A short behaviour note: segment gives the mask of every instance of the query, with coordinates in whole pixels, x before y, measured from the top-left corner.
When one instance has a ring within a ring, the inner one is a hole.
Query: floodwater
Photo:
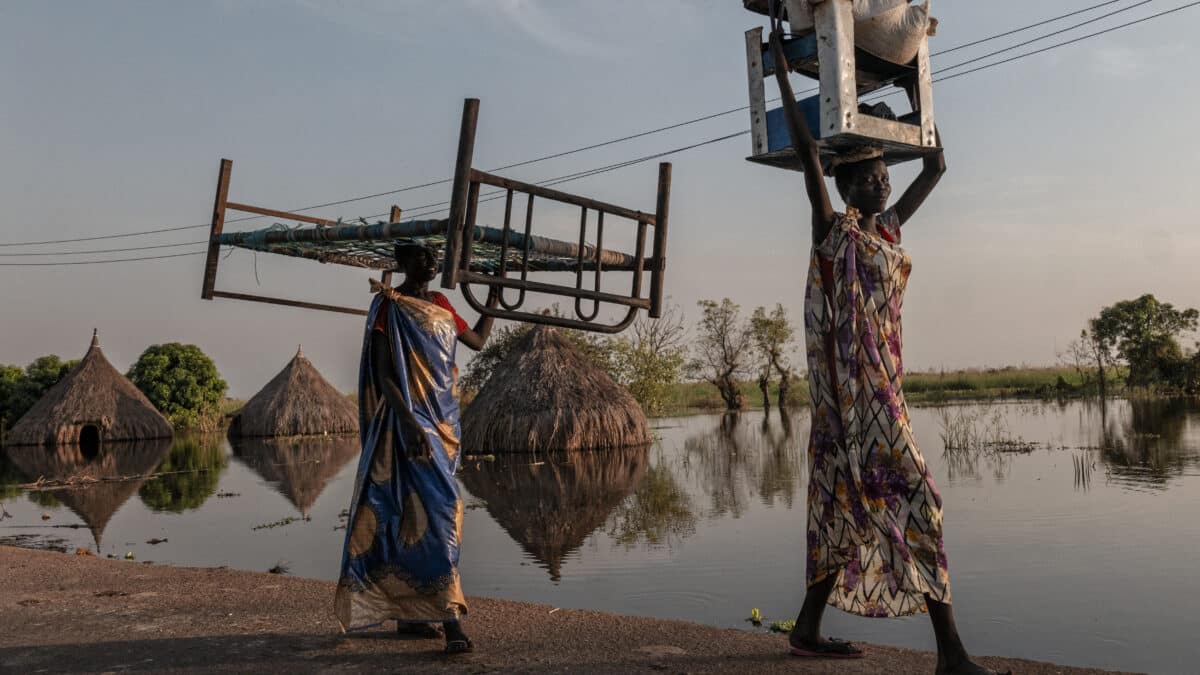
[[[913,409],[915,432],[944,499],[946,536],[956,614],[969,650],[1071,664],[1157,672],[1195,672],[1194,620],[1200,613],[1200,580],[1194,559],[1200,537],[1200,405],[1185,401],[1117,401],[1108,403],[1014,404]],[[757,412],[734,418],[708,416],[655,420],[659,440],[650,447],[614,453],[467,460],[460,475],[467,507],[461,573],[468,593],[745,628],[752,607],[770,620],[792,618],[803,596],[807,415]],[[102,555],[166,564],[231,567],[263,571],[280,564],[293,574],[332,579],[337,573],[357,453],[355,438],[231,445],[219,437],[125,447],[84,458],[77,450],[7,449],[0,471],[0,543],[97,548]],[[927,618],[863,619],[830,609],[825,632],[836,636],[924,649],[935,647]],[[23,491],[12,484],[85,472],[97,478],[162,473],[152,480],[104,481],[78,489]],[[944,436],[967,448],[945,450]]]

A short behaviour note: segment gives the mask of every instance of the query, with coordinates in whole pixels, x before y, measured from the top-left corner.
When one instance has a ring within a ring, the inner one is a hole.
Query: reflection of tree
[[[655,546],[670,542],[672,538],[684,538],[695,533],[696,518],[692,510],[691,498],[677,482],[670,468],[666,466],[661,453],[654,465],[648,468],[644,477],[633,494],[619,504],[608,519],[608,535],[629,549],[641,542]]]
[[[199,508],[206,500],[214,494],[221,474],[228,464],[221,443],[221,436],[213,434],[180,437],[175,440],[168,455],[155,472],[164,474],[146,482],[139,491],[140,498],[151,510],[180,513],[186,510]]]
[[[70,485],[48,491],[31,491],[28,497],[35,503],[45,506],[62,504],[78,515],[89,526],[98,547],[104,529],[113,515],[141,486],[145,476],[151,473],[167,453],[170,443],[166,438],[144,441],[106,443],[96,456],[86,457],[77,445],[12,447],[7,450],[10,459],[28,480],[71,481]]]
[[[773,505],[776,497],[780,498],[788,509],[792,508],[795,502],[797,492],[801,492],[801,482],[804,477],[804,464],[807,460],[801,456],[800,446],[793,437],[793,414],[784,409],[779,417],[779,431],[772,429],[769,415],[764,415],[761,425],[760,434],[766,443],[768,452],[764,453],[759,483],[759,492],[764,504]]]
[[[359,436],[331,435],[282,438],[244,438],[231,440],[237,457],[270,483],[307,518],[313,505],[326,486],[348,462],[360,453]]]
[[[11,463],[6,454],[0,451],[0,499],[8,499],[16,497],[20,495],[22,491],[19,485],[25,482],[17,467]]]
[[[613,450],[590,452],[577,451],[535,455],[500,455],[493,461],[465,461],[460,479],[470,494],[484,501],[488,512],[505,531],[557,581],[560,577],[562,563],[567,556],[580,548],[591,533],[604,526],[611,512],[639,485],[646,474],[647,446],[638,446]]]
[[[700,472],[700,483],[710,499],[709,517],[729,516],[740,517],[745,511],[755,491],[765,504],[771,505],[778,496],[789,509],[793,505],[797,492],[803,493],[804,461],[799,441],[792,431],[794,413],[781,414],[778,431],[773,425],[769,416],[765,416],[760,425],[751,425],[738,414],[725,414],[714,430],[684,439],[684,449],[689,460],[696,459]]]
[[[1111,410],[1103,410],[1100,437],[1101,456],[1114,477],[1145,487],[1165,488],[1170,478],[1183,472],[1186,466],[1197,461],[1196,447],[1189,447],[1187,436],[1189,416],[1198,411],[1197,403],[1189,399],[1133,399],[1126,401],[1124,410],[1119,408],[1120,404],[1106,404]]]

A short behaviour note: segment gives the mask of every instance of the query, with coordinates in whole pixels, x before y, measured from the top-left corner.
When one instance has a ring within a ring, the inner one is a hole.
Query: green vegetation
[[[221,378],[213,361],[196,346],[177,343],[168,343],[147,348],[131,368],[127,376],[169,420],[177,429],[214,430],[221,424],[220,407],[227,385]]]
[[[904,390],[909,404],[937,404],[949,402],[1006,399],[1049,399],[1077,397],[1091,391],[1088,378],[1073,367],[1064,367],[975,369],[939,372],[909,373],[904,377]],[[725,410],[725,402],[710,382],[682,382],[670,387],[664,413],[672,416]],[[804,378],[793,377],[789,384],[791,405],[802,406],[808,405],[807,383]],[[737,385],[742,396],[753,401],[761,400],[758,382],[751,380],[740,380]],[[768,391],[772,400],[778,400],[778,384],[773,382]],[[1110,375],[1110,384],[1123,381],[1123,370]]]
[[[1109,370],[1118,364],[1127,366],[1127,384],[1131,387],[1171,394],[1200,394],[1200,350],[1187,355],[1179,343],[1184,335],[1195,333],[1200,319],[1200,312],[1192,308],[1179,310],[1169,303],[1162,303],[1149,293],[1134,300],[1121,301],[1102,309],[1098,316],[1090,320],[1077,341],[1070,348],[1081,374],[1086,366],[1094,363],[1097,387],[1102,396],[1106,393]]]
[[[0,365],[0,439],[4,430],[12,427],[42,396],[51,387],[58,382],[79,364],[79,360],[62,361],[57,355],[49,355],[37,358],[24,368],[10,365]]]
[[[177,438],[166,458],[154,473],[162,474],[144,483],[139,490],[139,497],[148,507],[157,512],[168,512],[181,513],[186,510],[199,508],[206,500],[214,494],[221,475],[227,464],[220,437],[211,434],[206,436]]]

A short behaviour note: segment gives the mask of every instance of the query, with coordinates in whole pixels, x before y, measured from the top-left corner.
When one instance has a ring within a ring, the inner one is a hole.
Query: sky
[[[75,251],[204,241],[219,160],[234,160],[230,199],[284,210],[443,179],[452,173],[463,98],[482,99],[474,166],[489,168],[623,136],[747,104],[743,31],[764,23],[735,0],[448,0],[436,2],[368,0],[199,0],[195,2],[11,0],[0,4],[0,194],[4,217],[0,244],[205,225],[184,231],[69,244],[0,248],[0,264],[113,258],[204,250],[200,246],[84,256],[13,256],[17,253]],[[915,265],[905,301],[905,357],[908,370],[1054,364],[1088,318],[1110,303],[1150,293],[1177,306],[1200,307],[1200,235],[1195,208],[1198,143],[1192,121],[1200,96],[1186,64],[1200,62],[1199,7],[935,86],[933,100],[950,170],[924,207],[905,227],[905,245]],[[46,267],[0,266],[0,362],[22,365],[46,353],[79,358],[96,327],[108,358],[123,371],[151,344],[175,341],[197,344],[214,359],[235,397],[251,396],[285,364],[299,346],[335,386],[354,389],[364,324],[359,317],[227,300],[200,300],[204,255],[123,263]],[[692,324],[698,299],[730,297],[747,313],[781,302],[799,327],[809,250],[809,214],[800,174],[748,163],[748,136],[675,154],[666,291]],[[218,289],[365,307],[369,303],[368,272],[238,251],[221,261]],[[930,46],[936,51],[1097,3],[1093,0],[934,1],[940,31]],[[538,181],[702,141],[748,128],[748,113],[741,112],[608,147],[502,172],[511,178]],[[656,167],[650,162],[558,186],[576,193],[648,211],[654,208]],[[351,218],[448,200],[448,185],[315,210],[317,216]],[[933,59],[935,70],[1073,23],[1065,22]],[[1184,0],[1156,0],[1062,36],[1061,40],[1184,4]],[[892,169],[897,195],[917,169],[903,164]],[[1128,0],[1073,20],[1136,5]],[[475,319],[460,296],[451,294],[465,317]],[[226,228],[270,225],[267,219]]]

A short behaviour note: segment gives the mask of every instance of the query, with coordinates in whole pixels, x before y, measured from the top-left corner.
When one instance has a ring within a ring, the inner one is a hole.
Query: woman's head
[[[405,273],[407,281],[418,283],[427,283],[435,278],[438,272],[438,261],[436,253],[431,249],[423,245],[408,243],[397,243],[394,247],[394,256],[399,270]]]
[[[839,165],[833,171],[836,186],[844,202],[848,205],[866,214],[879,213],[885,210],[891,191],[888,168],[882,158],[873,158]]]

